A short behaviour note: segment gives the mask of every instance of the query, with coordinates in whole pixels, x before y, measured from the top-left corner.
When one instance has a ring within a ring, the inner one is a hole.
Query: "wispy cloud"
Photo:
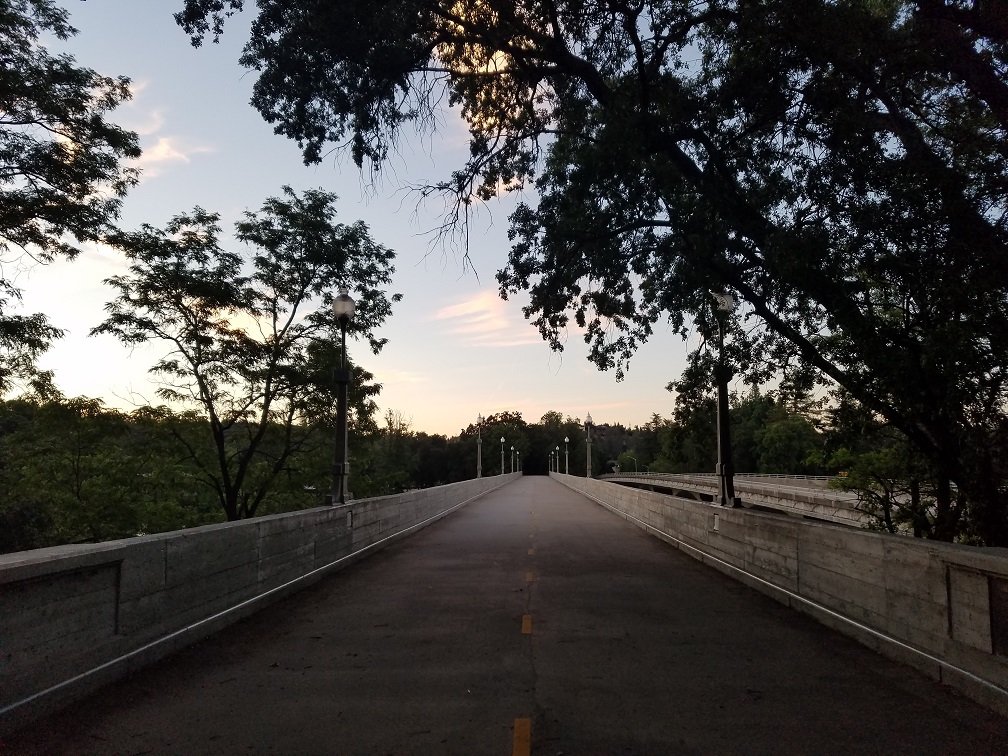
[[[174,163],[189,164],[193,155],[214,152],[210,147],[186,145],[183,141],[175,137],[159,137],[154,144],[143,148],[143,154],[136,163],[142,169],[145,177],[152,178],[160,175],[165,167]]]
[[[141,138],[142,156],[133,163],[143,171],[143,179],[156,178],[172,165],[188,165],[194,156],[215,151],[212,147],[194,144],[184,137],[163,133],[168,120],[166,113],[171,109],[150,101],[156,96],[155,89],[148,80],[131,83],[132,101],[124,104],[121,122],[124,127],[137,133]]]
[[[161,130],[165,122],[165,118],[163,114],[160,110],[152,110],[133,120],[126,121],[124,125],[141,136],[150,136],[155,134]]]
[[[387,384],[412,385],[428,383],[430,378],[427,375],[412,371],[392,369],[382,369],[377,377],[379,382],[383,384]]]
[[[502,300],[493,291],[481,291],[465,299],[442,308],[435,312],[432,319],[446,323],[448,332],[459,337],[466,345],[484,347],[515,347],[540,343],[540,338],[516,312],[513,305]]]

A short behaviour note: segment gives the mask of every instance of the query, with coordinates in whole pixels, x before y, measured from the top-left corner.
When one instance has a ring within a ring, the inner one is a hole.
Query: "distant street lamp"
[[[484,419],[482,415],[480,414],[477,419],[477,430],[478,434],[477,443],[477,478],[482,478],[482,447],[481,430]]]
[[[589,411],[586,417],[585,422],[586,441],[587,453],[586,477],[591,478],[592,476],[592,465],[591,442],[591,435],[590,430],[593,424],[592,418]]]
[[[511,473],[513,474],[515,471],[515,449],[513,445],[511,447]]]
[[[346,327],[355,314],[355,302],[344,288],[332,301],[332,311],[340,325],[341,337],[341,359],[340,366],[334,370],[337,387],[337,419],[331,499],[332,505],[345,503],[348,473],[348,429],[347,414],[349,373],[346,358]]]
[[[712,293],[715,300],[715,315],[718,326],[718,359],[715,371],[718,395],[717,408],[718,438],[718,456],[717,471],[720,481],[720,505],[732,507],[738,506],[734,491],[732,456],[729,421],[728,381],[731,377],[731,371],[724,358],[724,336],[727,317],[731,314],[735,306],[735,301],[730,293]]]
[[[505,438],[502,436],[500,440],[501,442],[501,475],[505,474],[504,458],[505,450],[504,451]]]
[[[630,458],[634,460],[635,466],[635,473],[638,472],[638,462],[637,458],[629,455],[626,455]]]
[[[569,437],[565,436],[564,440],[565,444],[565,474],[569,475]]]
[[[520,451],[521,450],[516,450],[517,472],[521,473]]]

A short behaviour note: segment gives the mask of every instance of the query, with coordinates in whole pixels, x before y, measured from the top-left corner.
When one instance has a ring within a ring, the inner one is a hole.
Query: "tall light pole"
[[[477,443],[477,478],[482,478],[482,447],[481,430],[484,419],[482,415],[480,414],[477,419],[477,430],[478,434]]]
[[[516,458],[517,472],[521,473],[520,451],[521,450],[516,450]]]
[[[513,474],[515,471],[515,449],[513,445],[511,447],[511,473]]]
[[[335,371],[335,381],[337,385],[337,417],[331,500],[332,504],[345,504],[348,472],[348,444],[347,401],[349,377],[346,358],[346,327],[355,314],[355,302],[344,288],[332,301],[332,312],[340,325],[341,337],[341,358],[340,365]]]
[[[586,477],[591,478],[592,476],[592,465],[591,442],[591,437],[590,430],[593,424],[590,412],[586,415],[585,424],[586,440],[587,454]]]
[[[565,444],[565,474],[569,475],[569,437],[565,436],[564,440]]]
[[[550,450],[549,455],[549,469],[550,473],[554,472],[554,457],[553,450]]]
[[[727,318],[734,309],[735,301],[730,293],[712,293],[715,300],[715,315],[718,326],[718,359],[715,371],[718,395],[717,408],[718,438],[718,456],[717,471],[720,481],[720,505],[732,507],[738,506],[734,493],[732,455],[730,435],[729,416],[728,382],[731,377],[731,371],[724,358],[724,335]]]
[[[504,451],[505,438],[502,436],[500,440],[501,442],[501,475],[505,474],[504,458],[505,450]]]

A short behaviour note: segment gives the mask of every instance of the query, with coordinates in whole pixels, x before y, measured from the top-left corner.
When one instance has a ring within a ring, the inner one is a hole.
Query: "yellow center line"
[[[534,571],[527,571],[525,578],[527,583],[531,583],[535,581],[536,577]]]
[[[514,722],[514,730],[512,756],[529,756],[530,752],[531,738],[531,720],[528,718],[517,718]]]
[[[522,625],[521,630],[522,634],[528,635],[532,635],[532,616],[529,614],[524,614],[522,618]]]

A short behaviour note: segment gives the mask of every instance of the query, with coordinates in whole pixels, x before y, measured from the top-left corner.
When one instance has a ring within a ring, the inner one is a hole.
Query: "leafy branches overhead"
[[[68,14],[51,0],[9,0],[0,6],[0,392],[8,389],[13,378],[31,376],[35,358],[60,331],[48,325],[43,316],[12,317],[4,312],[11,302],[20,298],[20,291],[9,282],[2,268],[17,264],[23,255],[45,262],[57,255],[75,256],[82,242],[103,238],[117,219],[123,195],[137,182],[138,169],[124,165],[127,160],[141,156],[136,135],[107,121],[107,114],[130,96],[128,78],[110,78],[78,65],[70,55],[52,55],[39,41],[49,35],[62,42],[77,32],[68,22]]]
[[[503,295],[529,290],[528,316],[556,350],[571,319],[584,329],[596,364],[621,370],[657,322],[667,319],[676,330],[712,328],[705,291],[730,289],[743,298],[751,326],[738,325],[731,345],[751,381],[782,370],[790,386],[807,390],[811,379],[842,390],[904,433],[964,495],[986,543],[1008,544],[1008,510],[1003,503],[1008,471],[1008,380],[1008,32],[995,4],[954,0],[776,0],[769,2],[654,0],[638,3],[477,0],[400,0],[384,3],[262,1],[242,61],[260,73],[253,101],[277,131],[300,141],[306,161],[318,161],[326,145],[349,145],[357,162],[383,160],[403,124],[430,125],[430,107],[444,96],[459,107],[470,129],[470,159],[435,185],[455,196],[455,206],[534,182],[540,202],[520,205],[512,217],[513,249],[498,278]],[[227,15],[243,8],[240,0],[188,0],[176,18],[195,40],[221,32]]]
[[[358,304],[350,333],[367,339],[376,354],[385,342],[374,334],[401,295],[387,296],[383,288],[391,283],[393,252],[372,240],[364,223],[346,225],[335,222],[334,195],[311,189],[299,195],[286,186],[281,197],[268,198],[259,212],[248,212],[236,226],[236,237],[257,250],[251,260],[219,248],[219,216],[199,208],[173,218],[163,230],[145,225],[140,231],[115,235],[114,241],[131,259],[129,272],[106,281],[119,293],[107,306],[108,317],[93,332],[113,334],[127,344],[158,340],[169,343],[171,351],[151,368],[164,380],[158,394],[168,401],[194,405],[207,416],[217,464],[202,469],[230,520],[252,515],[291,455],[307,441],[312,422],[325,414],[317,395],[326,393],[332,377],[323,368],[330,363],[337,325],[330,306],[334,289],[350,288]],[[277,448],[267,452],[265,441],[270,426],[285,428],[286,438]],[[195,448],[189,449],[194,460],[206,458]]]

